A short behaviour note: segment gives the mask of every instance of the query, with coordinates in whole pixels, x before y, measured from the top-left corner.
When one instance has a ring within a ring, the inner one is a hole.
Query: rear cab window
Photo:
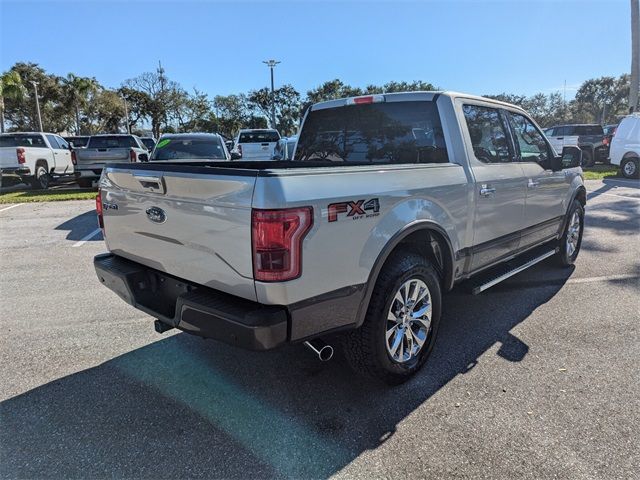
[[[402,101],[343,106],[309,111],[298,139],[294,162],[376,164],[431,163],[445,163],[449,161],[439,114],[436,104],[431,101]]]
[[[0,136],[0,147],[23,147],[46,148],[47,147],[41,134],[4,134]]]
[[[573,135],[604,135],[604,131],[601,125],[580,125],[574,127],[574,131]]]
[[[88,143],[87,148],[95,148],[99,149],[106,148],[139,148],[138,144],[133,136],[117,136],[107,136],[91,137]]]
[[[270,131],[266,130],[262,131],[258,130],[257,131],[245,132],[240,132],[238,143],[271,143],[278,142],[280,138],[279,134],[275,131]]]

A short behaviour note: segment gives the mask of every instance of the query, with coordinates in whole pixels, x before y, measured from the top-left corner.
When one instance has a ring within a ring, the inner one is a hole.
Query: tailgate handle
[[[165,188],[162,176],[149,176],[133,175],[135,179],[139,182],[144,189],[148,191],[165,194]]]

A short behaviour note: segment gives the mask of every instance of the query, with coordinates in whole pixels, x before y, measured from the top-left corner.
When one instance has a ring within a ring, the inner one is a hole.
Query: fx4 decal
[[[380,207],[378,198],[374,198],[369,200],[361,199],[363,200],[352,201],[333,203],[328,205],[328,222],[333,222],[337,221],[340,214],[346,213],[346,217],[350,218],[354,220],[372,217],[379,215]]]

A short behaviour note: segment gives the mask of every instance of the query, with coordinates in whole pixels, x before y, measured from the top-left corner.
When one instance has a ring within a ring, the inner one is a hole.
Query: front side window
[[[58,143],[55,136],[53,135],[46,135],[47,138],[52,149],[59,149],[61,148]]]
[[[310,111],[303,126],[297,145],[294,162],[316,162],[376,164],[421,163],[448,163],[448,156],[438,110],[434,102],[426,101],[395,102],[353,105]]]
[[[56,139],[61,149],[69,149],[69,145],[62,137],[56,136]]]
[[[496,108],[474,105],[463,105],[463,111],[475,155],[477,159],[485,163],[507,163],[512,161],[513,157],[507,136],[506,129],[499,112]]]
[[[547,161],[550,157],[549,148],[547,143],[544,137],[529,119],[520,114],[514,113],[510,113],[510,117],[515,138],[514,139],[519,149],[521,161],[538,163]]]

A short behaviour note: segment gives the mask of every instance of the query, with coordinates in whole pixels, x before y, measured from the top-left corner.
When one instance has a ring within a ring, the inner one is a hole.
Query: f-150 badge
[[[341,214],[346,214],[346,218],[350,218],[354,220],[378,216],[380,208],[378,197],[368,200],[362,199],[360,200],[334,203],[328,205],[328,222],[336,222]]]

